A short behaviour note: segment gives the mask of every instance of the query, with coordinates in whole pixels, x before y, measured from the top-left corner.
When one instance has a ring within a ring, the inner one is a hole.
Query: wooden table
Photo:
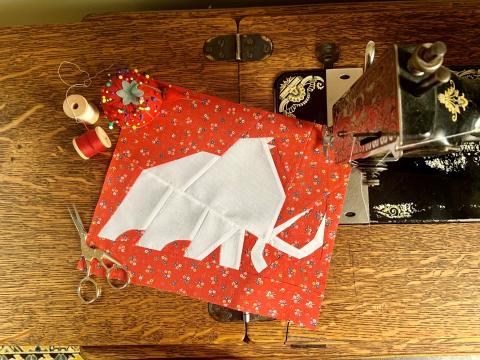
[[[467,353],[480,352],[480,224],[391,225],[343,226],[339,230],[318,331],[314,332],[290,326],[288,343],[284,345],[285,323],[278,321],[251,324],[250,335],[255,344],[242,345],[243,323],[223,324],[210,319],[204,302],[145,288],[131,287],[121,292],[114,292],[104,285],[103,299],[91,306],[80,305],[74,290],[82,274],[74,269],[80,253],[79,240],[67,212],[67,204],[76,203],[84,219],[91,219],[111,153],[84,162],[74,152],[70,139],[84,130],[63,115],[62,104],[66,88],[58,79],[57,68],[62,60],[73,61],[92,74],[113,64],[113,68],[133,66],[149,71],[153,77],[247,104],[272,109],[272,84],[277,74],[288,70],[320,67],[314,53],[315,45],[322,42],[336,42],[343,52],[337,66],[362,66],[365,42],[375,40],[380,54],[390,43],[444,40],[448,46],[447,64],[478,65],[480,57],[479,3],[475,1],[425,1],[346,4],[201,11],[160,12],[88,16],[83,23],[0,29],[0,281],[0,344],[68,344],[85,346],[85,358],[111,358],[133,359],[171,355],[188,356],[214,355],[221,358],[244,356],[292,358],[302,356],[326,358],[381,355]],[[239,64],[207,61],[202,54],[203,42],[211,36],[236,33],[237,21],[240,33],[261,33],[273,39],[275,53],[265,61]],[[80,90],[88,99],[97,99],[103,78],[98,76],[90,88]]]

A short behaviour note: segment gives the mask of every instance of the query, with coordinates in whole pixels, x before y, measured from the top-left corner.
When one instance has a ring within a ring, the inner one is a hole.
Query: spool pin
[[[89,130],[83,134],[77,137],[72,140],[73,146],[77,152],[82,158],[86,160],[90,158],[96,154],[102,152],[108,148],[110,148],[112,144],[107,134],[101,127],[98,126],[93,129]]]
[[[82,122],[88,124],[92,124],[96,123],[99,118],[99,111],[97,107],[93,104],[88,102],[83,96],[77,94],[73,94],[68,96],[65,100],[63,104],[63,109],[66,115],[71,118],[80,120]]]

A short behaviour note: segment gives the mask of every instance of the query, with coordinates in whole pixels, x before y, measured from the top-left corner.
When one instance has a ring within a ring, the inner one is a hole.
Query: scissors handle
[[[113,263],[113,265],[109,267],[108,267],[104,262],[102,258],[101,262],[106,271],[106,279],[109,285],[114,289],[120,290],[125,288],[130,284],[131,278],[130,272],[128,270],[125,266],[117,264],[118,263]],[[126,281],[118,285],[111,281],[115,279],[111,277],[112,271],[113,270],[117,270],[121,271],[125,273],[126,279]]]
[[[77,289],[77,294],[81,301],[85,304],[90,304],[94,302],[99,298],[101,294],[101,290],[98,286],[98,285],[90,276],[91,264],[87,260],[87,272],[85,277],[80,281],[78,286]],[[82,291],[85,286],[87,286],[87,283],[94,287],[95,294],[93,297],[89,299],[83,295],[83,291]]]
[[[81,301],[85,304],[90,304],[94,302],[99,298],[101,294],[101,290],[98,286],[98,285],[91,277],[87,276],[81,280],[77,289],[77,294]],[[91,299],[87,299],[83,294],[82,289],[86,284],[86,283],[90,283],[94,288],[95,290],[95,294]]]

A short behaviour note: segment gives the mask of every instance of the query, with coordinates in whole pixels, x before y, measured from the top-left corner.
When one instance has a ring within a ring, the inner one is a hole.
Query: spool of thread
[[[111,147],[111,142],[107,134],[101,127],[98,126],[93,129],[89,130],[85,133],[73,139],[73,146],[77,152],[82,158],[86,160],[90,158],[96,154],[102,152],[107,149]]]
[[[77,94],[73,94],[68,96],[65,100],[63,104],[63,109],[66,115],[71,118],[78,120],[87,124],[94,124],[99,118],[99,111],[97,107],[93,104],[89,103],[83,96]]]

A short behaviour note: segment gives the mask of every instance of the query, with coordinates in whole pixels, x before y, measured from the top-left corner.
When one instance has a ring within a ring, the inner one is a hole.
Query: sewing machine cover
[[[326,280],[349,174],[349,166],[336,164],[331,150],[324,154],[322,139],[322,126],[234,103],[174,86],[163,84],[168,90],[156,116],[143,127],[123,127],[120,133],[88,234],[88,243],[108,251],[112,256],[127,266],[132,275],[132,283],[178,293],[239,310],[294,322],[309,327],[315,328],[326,284]],[[101,268],[95,267],[95,274],[103,276]]]

